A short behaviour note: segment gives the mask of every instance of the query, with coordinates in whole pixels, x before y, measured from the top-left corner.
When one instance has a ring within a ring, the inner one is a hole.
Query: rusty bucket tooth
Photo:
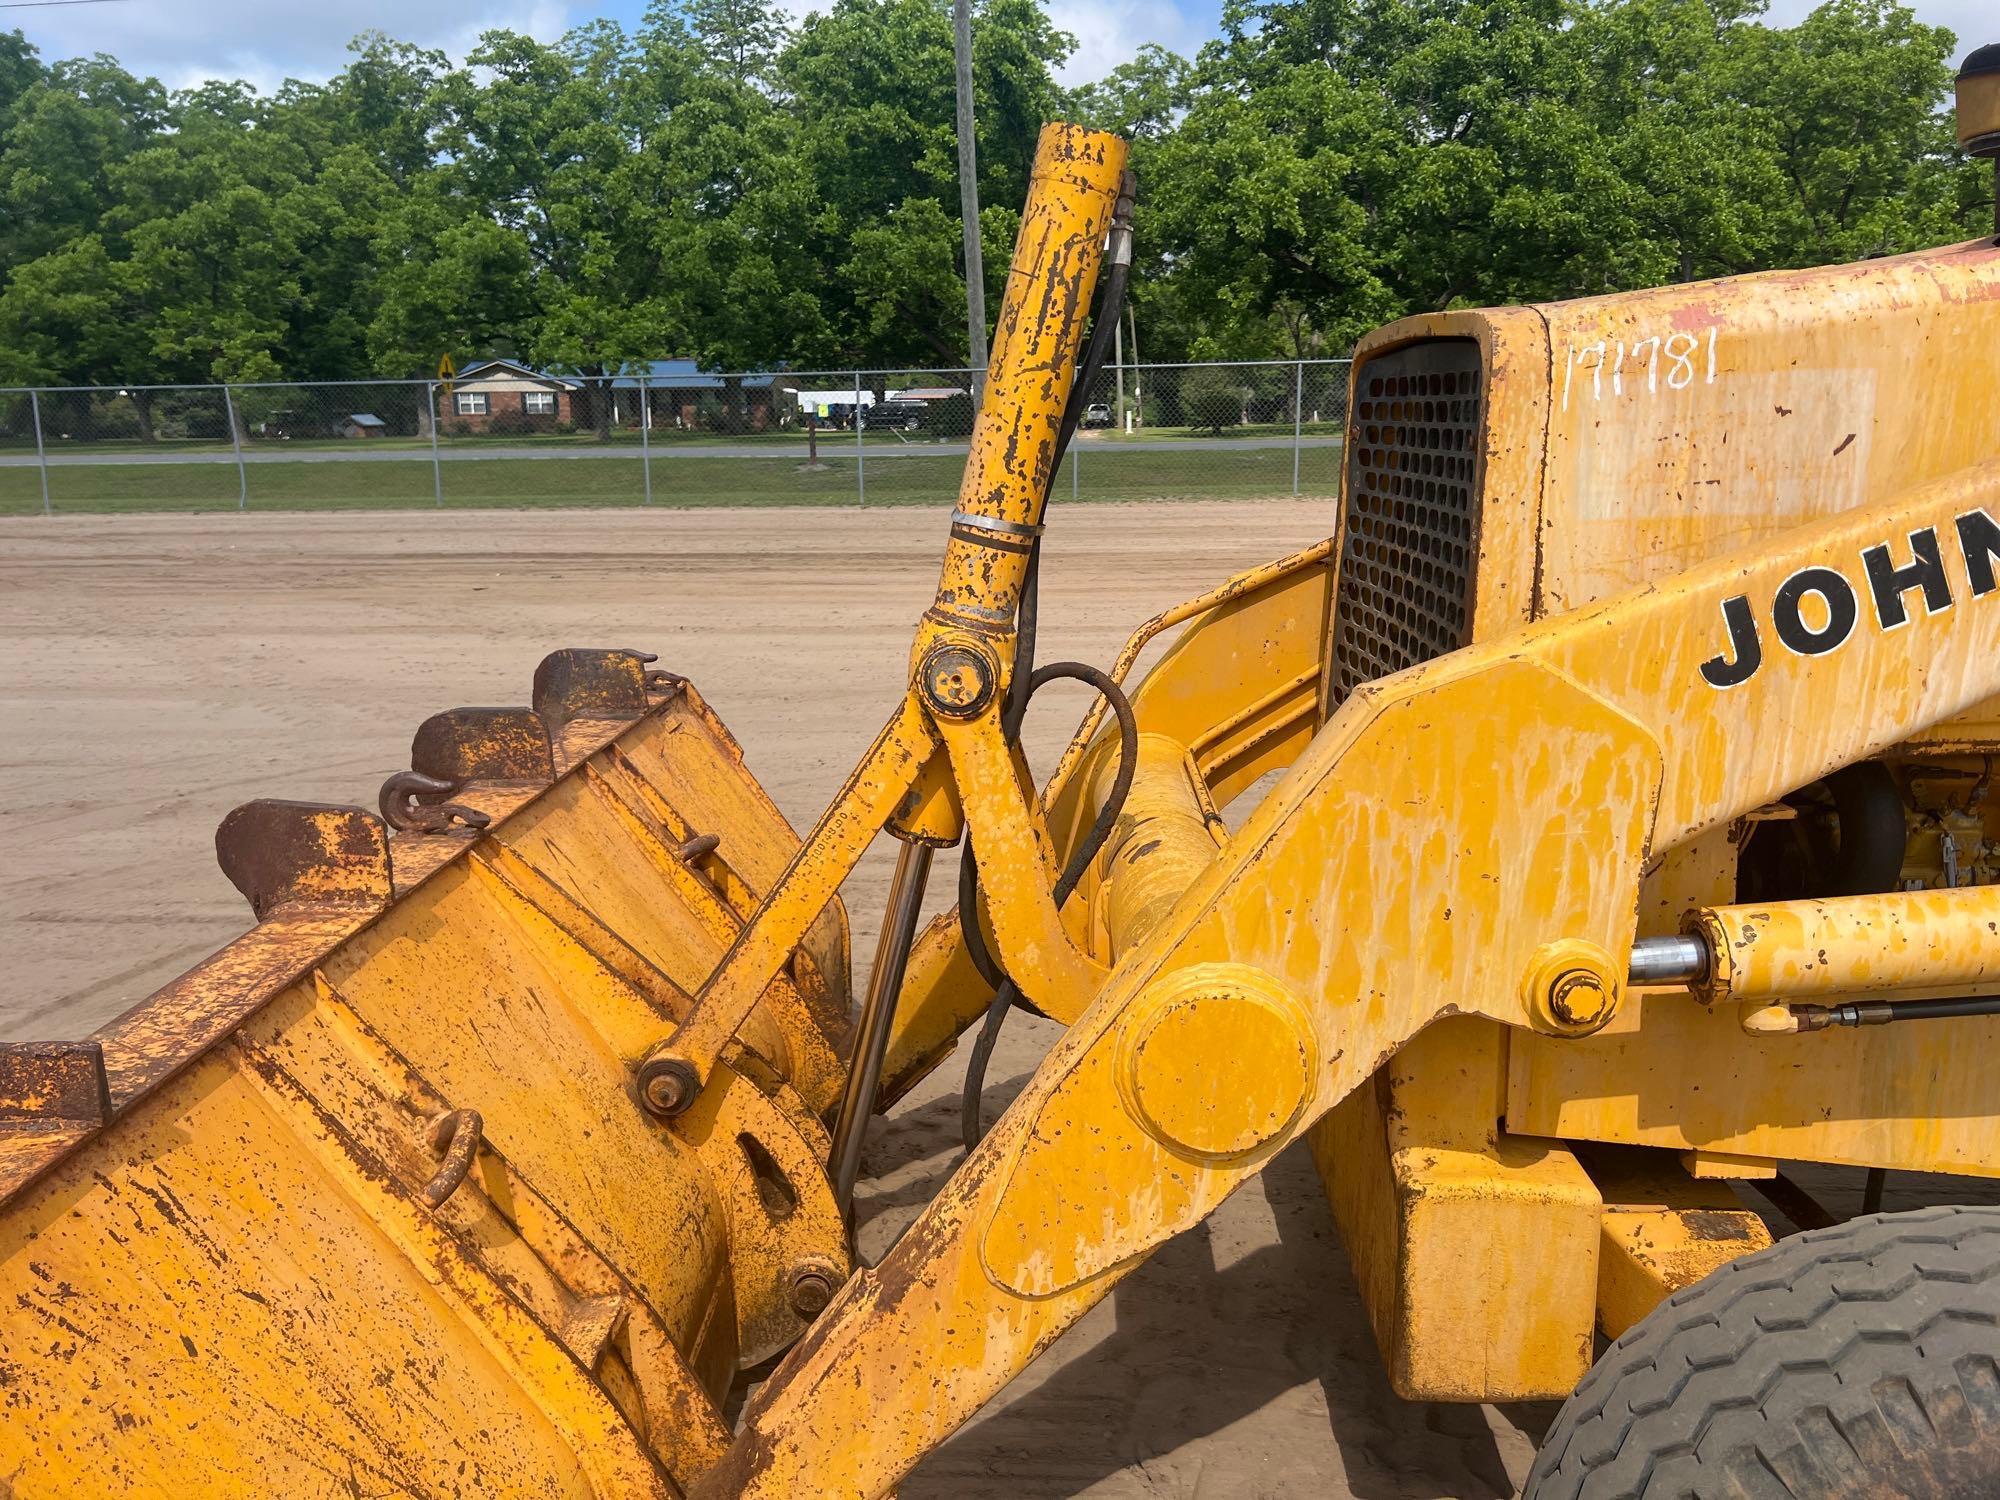
[[[564,761],[579,758],[574,747],[581,742],[570,727],[580,721],[586,726],[632,720],[648,708],[647,672],[656,655],[631,649],[566,648],[551,653],[538,664],[533,679],[532,704],[544,723],[560,769],[567,769]]]
[[[96,1128],[109,1121],[112,1107],[101,1042],[87,1040],[0,1044],[0,1137],[12,1132]]]
[[[392,892],[387,827],[381,818],[356,807],[261,798],[238,806],[220,822],[214,839],[220,869],[249,902],[259,922],[291,904],[385,906]]]
[[[461,707],[435,714],[420,726],[413,739],[409,766],[417,773],[462,785],[473,782],[545,786],[555,779],[555,763],[546,721],[533,709],[525,707]]]

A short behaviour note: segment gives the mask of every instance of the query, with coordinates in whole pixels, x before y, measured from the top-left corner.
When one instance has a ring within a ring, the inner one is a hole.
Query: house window
[[[462,416],[487,415],[489,410],[488,397],[485,393],[462,393],[455,394],[456,413]]]
[[[524,394],[523,399],[525,412],[530,415],[551,416],[556,412],[556,398],[553,392],[529,392]]]

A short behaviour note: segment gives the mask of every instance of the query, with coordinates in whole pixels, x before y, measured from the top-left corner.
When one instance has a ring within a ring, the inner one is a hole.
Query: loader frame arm
[[[906,695],[697,998],[691,1014],[644,1059],[637,1076],[641,1097],[656,1114],[671,1117],[691,1108],[739,1028],[875,835],[892,825],[906,840],[955,844],[968,820],[974,825],[1002,959],[1030,993],[1064,1013],[1078,1013],[1100,984],[1105,971],[1072,941],[1053,898],[1055,852],[1026,771],[1000,725],[1012,680],[1017,615],[1060,450],[1059,436],[1114,212],[1126,185],[1126,143],[1114,135],[1053,123],[1042,131],[980,409],[933,603],[918,623]]]
[[[1550,620],[1359,689],[1149,939],[1124,958],[992,1133],[879,1267],[858,1274],[756,1398],[726,1459],[694,1489],[697,1496],[880,1496],[1163,1241],[1198,1221],[1435,1018],[1465,1012],[1562,1036],[1598,1029],[1619,1003],[1635,928],[1639,881],[1651,856],[2000,692],[2000,464],[1990,464],[1789,534],[1760,554],[1708,564],[1666,584]]]

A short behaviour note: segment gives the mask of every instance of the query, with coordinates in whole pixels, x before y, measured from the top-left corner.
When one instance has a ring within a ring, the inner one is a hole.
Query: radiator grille
[[[1469,644],[1477,547],[1482,375],[1478,344],[1473,340],[1447,339],[1414,344],[1368,360],[1358,374],[1349,435],[1342,544],[1336,590],[1331,696],[1336,703],[1362,684]]]

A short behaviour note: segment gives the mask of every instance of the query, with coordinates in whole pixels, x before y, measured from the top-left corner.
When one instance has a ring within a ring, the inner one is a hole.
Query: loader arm
[[[1987,464],[1788,534],[1768,547],[1439,659],[1357,690],[1153,934],[1127,955],[990,1135],[879,1267],[858,1274],[756,1397],[728,1454],[692,1491],[698,1496],[880,1496],[1163,1241],[1198,1221],[1435,1018],[1467,1012],[1561,1036],[1597,1030],[1620,1001],[1648,857],[2000,692],[2000,464]]]

